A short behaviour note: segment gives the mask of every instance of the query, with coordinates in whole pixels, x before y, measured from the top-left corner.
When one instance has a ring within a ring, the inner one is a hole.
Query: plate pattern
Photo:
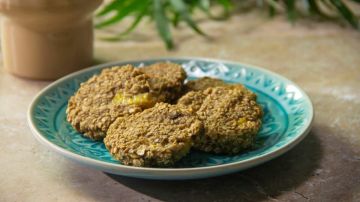
[[[241,154],[231,156],[210,154],[197,151],[193,151],[175,166],[179,168],[187,168],[211,166],[237,162],[261,156],[273,152],[282,147],[302,134],[311,120],[311,112],[308,106],[312,104],[308,99],[304,99],[303,94],[299,89],[290,82],[271,73],[263,70],[236,63],[212,61],[199,59],[167,59],[169,61],[181,64],[188,74],[188,79],[192,79],[200,77],[207,76],[223,79],[228,82],[238,82],[244,84],[258,95],[258,101],[262,105],[264,112],[263,124],[260,132],[256,140],[256,144],[254,148]],[[36,102],[32,111],[31,117],[35,126],[48,141],[64,149],[85,157],[114,164],[122,164],[113,159],[107,151],[103,143],[99,141],[93,141],[83,137],[79,133],[75,131],[67,121],[65,112],[68,98],[76,91],[81,83],[100,71],[103,67],[99,67],[83,73],[73,78],[69,78],[47,90]],[[161,60],[150,60],[143,62],[133,62],[132,64],[136,66],[141,66],[160,61]]]

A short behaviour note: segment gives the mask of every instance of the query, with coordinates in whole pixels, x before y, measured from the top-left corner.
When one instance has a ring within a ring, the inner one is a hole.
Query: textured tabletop
[[[167,52],[150,24],[144,25],[129,38],[121,42],[105,42],[97,39],[95,45],[95,55],[97,60],[102,62],[119,60],[140,59],[164,56],[197,56],[233,60],[260,66],[280,74],[294,81],[308,93],[312,100],[315,108],[315,121],[310,134],[296,147],[281,157],[257,167],[234,174],[210,179],[186,181],[155,181],[134,179],[111,175],[76,164],[49,150],[34,139],[26,122],[26,112],[31,100],[48,82],[26,80],[9,75],[0,66],[0,201],[160,201],[323,201],[360,201],[360,32],[328,23],[316,24],[309,22],[299,21],[294,27],[282,18],[269,19],[254,12],[235,17],[225,22],[215,22],[203,21],[199,24],[214,38],[206,39],[194,35],[189,29],[182,28],[175,35],[178,47],[175,51]],[[97,36],[104,34],[97,31]]]

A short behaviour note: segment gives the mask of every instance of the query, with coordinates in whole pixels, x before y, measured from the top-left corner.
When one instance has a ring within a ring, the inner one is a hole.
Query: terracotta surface
[[[167,52],[150,25],[145,25],[130,38],[122,42],[112,42],[96,41],[95,54],[98,61],[124,60],[165,56],[198,56],[234,60],[261,66],[285,76],[299,84],[310,95],[315,107],[316,117],[312,131],[305,140],[288,153],[277,159],[252,169],[231,175],[204,180],[186,181],[154,181],[134,179],[110,175],[78,165],[47,149],[33,138],[26,123],[26,110],[33,96],[49,83],[45,82],[25,80],[9,75],[0,67],[0,132],[1,136],[0,147],[0,201],[188,201],[360,201],[360,53],[360,33],[353,30],[328,23],[298,22],[294,27],[282,18],[270,20],[263,16],[249,13],[239,16],[235,16],[228,23],[201,21],[201,26],[214,37],[211,41],[192,34],[190,30],[182,28],[176,36],[179,47],[176,51]],[[104,35],[97,30],[97,36]]]

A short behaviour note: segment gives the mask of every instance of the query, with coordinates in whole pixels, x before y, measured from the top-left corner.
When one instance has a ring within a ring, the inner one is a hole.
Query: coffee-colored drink
[[[1,37],[4,66],[7,71],[18,76],[35,79],[55,79],[69,73],[91,65],[93,61],[93,38],[92,15],[93,11],[101,4],[102,0],[0,0],[0,11],[3,15],[1,25],[1,29],[2,33]]]

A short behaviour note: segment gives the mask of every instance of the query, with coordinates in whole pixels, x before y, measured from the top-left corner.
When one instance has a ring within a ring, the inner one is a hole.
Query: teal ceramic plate
[[[313,107],[309,98],[296,84],[281,76],[261,68],[239,63],[209,59],[193,58],[162,58],[159,59],[119,62],[98,65],[66,76],[54,82],[39,93],[35,98],[28,111],[28,122],[35,137],[47,146],[64,156],[82,164],[105,172],[127,176],[151,179],[189,179],[202,178],[227,174],[258,165],[274,158],[286,152],[302,140],[310,130],[313,117]],[[80,83],[86,80],[93,75],[99,73],[101,69],[115,65],[132,64],[137,67],[161,61],[169,61],[180,64],[187,71],[189,80],[206,76],[220,78],[230,83],[240,83],[244,84],[258,95],[258,101],[263,106],[264,112],[263,125],[256,141],[256,147],[252,150],[236,155],[217,155],[195,151],[191,151],[189,155],[176,164],[175,168],[142,168],[123,165],[111,157],[102,142],[93,141],[83,137],[75,131],[67,121],[65,112],[68,99],[78,88]]]

